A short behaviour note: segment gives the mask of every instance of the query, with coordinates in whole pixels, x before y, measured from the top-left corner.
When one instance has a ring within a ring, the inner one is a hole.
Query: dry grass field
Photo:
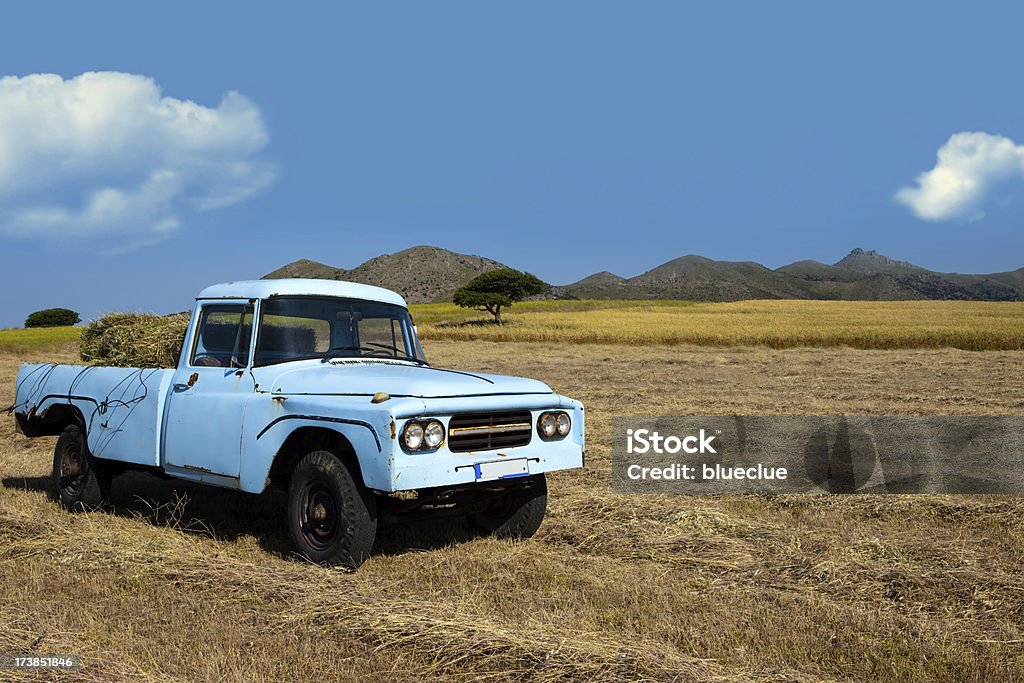
[[[793,349],[442,341],[435,338],[424,345],[434,365],[534,376],[588,405],[588,468],[551,477],[549,517],[534,540],[518,543],[473,538],[459,525],[417,525],[385,532],[372,559],[352,575],[291,559],[280,495],[248,496],[128,474],[114,483],[114,510],[73,515],[60,510],[45,494],[54,439],[29,440],[16,434],[7,415],[0,426],[0,652],[78,653],[84,668],[58,678],[85,681],[497,680],[892,681],[1024,681],[1024,501],[1010,497],[901,496],[734,497],[630,497],[610,494],[610,418],[616,414],[1024,414],[1024,354],[1018,351]],[[53,360],[58,351],[0,354],[0,396],[10,396],[20,359]]]

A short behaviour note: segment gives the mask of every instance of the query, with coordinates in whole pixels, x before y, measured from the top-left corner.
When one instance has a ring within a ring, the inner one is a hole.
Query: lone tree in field
[[[70,326],[77,324],[80,320],[79,314],[75,311],[63,308],[55,308],[51,309],[45,309],[31,313],[27,318],[24,325],[27,328]]]
[[[492,313],[496,324],[502,324],[501,311],[502,307],[509,307],[514,303],[528,297],[543,293],[548,286],[534,275],[509,268],[500,268],[479,274],[454,293],[453,301],[456,305]]]

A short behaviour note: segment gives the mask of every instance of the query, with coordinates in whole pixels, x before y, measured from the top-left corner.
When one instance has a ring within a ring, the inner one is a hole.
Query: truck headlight
[[[538,432],[542,438],[549,439],[567,436],[571,430],[571,419],[567,413],[563,411],[550,411],[541,414],[538,419],[537,428]]]
[[[414,451],[419,449],[423,443],[424,439],[424,430],[421,424],[414,421],[409,421],[403,429],[402,438],[405,447],[409,450]]]
[[[557,421],[554,413],[545,413],[540,416],[538,423],[538,430],[543,437],[548,438],[554,437],[557,432]]]
[[[421,421],[411,420],[404,427],[402,433],[402,442],[407,451],[428,450],[433,450],[442,446],[445,440],[445,429],[442,423],[435,419]]]
[[[557,414],[556,423],[558,434],[563,437],[568,435],[571,429],[571,420],[568,414],[564,412]]]
[[[436,420],[432,420],[426,424],[424,431],[424,441],[427,447],[431,449],[439,448],[444,443],[445,437],[445,430],[442,424]]]

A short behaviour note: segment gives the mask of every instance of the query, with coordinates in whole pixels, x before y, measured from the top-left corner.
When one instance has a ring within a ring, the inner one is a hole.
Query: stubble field
[[[722,348],[431,340],[425,346],[433,365],[534,376],[588,405],[588,468],[551,476],[549,515],[535,539],[519,543],[472,538],[464,527],[419,525],[385,532],[374,555],[356,574],[321,568],[290,558],[280,495],[249,496],[129,475],[114,481],[114,510],[73,515],[60,510],[45,494],[54,439],[29,440],[15,433],[9,416],[0,425],[0,652],[78,653],[84,668],[61,676],[66,680],[522,680],[890,680],[1024,680],[1024,503],[1013,497],[898,496],[882,497],[629,497],[610,494],[610,419],[621,414],[1024,414],[1024,353],[1009,351]],[[0,396],[10,396],[21,359],[56,360],[51,351],[0,355]]]

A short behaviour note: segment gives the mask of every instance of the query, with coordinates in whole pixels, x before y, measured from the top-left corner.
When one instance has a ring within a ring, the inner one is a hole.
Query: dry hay
[[[141,313],[110,313],[90,323],[82,332],[80,343],[80,356],[83,361],[95,365],[122,367],[160,367],[167,368],[176,366],[189,321],[189,315],[181,313],[164,316]]]

